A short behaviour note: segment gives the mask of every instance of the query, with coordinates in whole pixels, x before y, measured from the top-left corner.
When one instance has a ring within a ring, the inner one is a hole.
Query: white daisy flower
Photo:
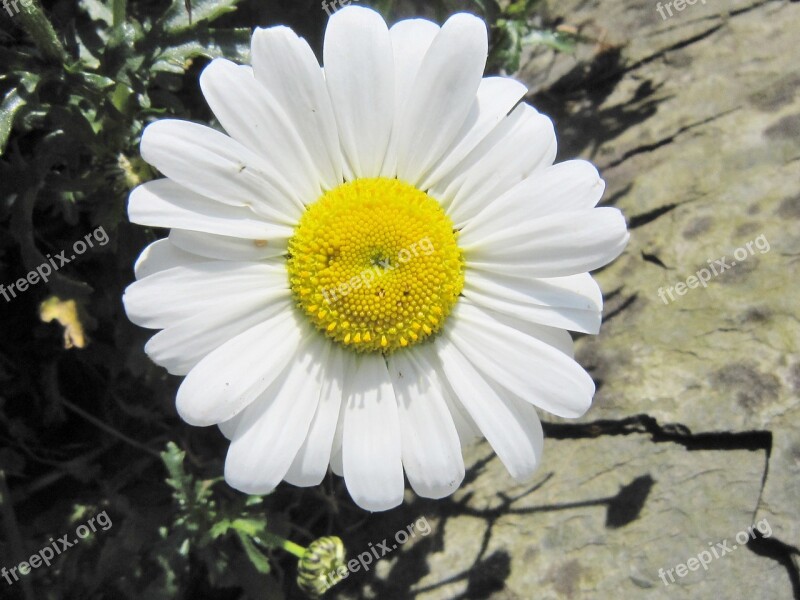
[[[551,120],[521,101],[527,88],[506,77],[483,77],[487,52],[487,26],[474,15],[456,14],[441,27],[422,19],[404,20],[389,29],[377,11],[350,6],[337,12],[327,24],[322,70],[307,42],[285,26],[254,31],[251,67],[215,59],[199,80],[204,95],[228,135],[189,121],[163,120],[146,127],[141,144],[142,157],[167,177],[138,186],[130,195],[129,216],[134,223],[171,229],[170,236],[147,247],[136,264],[136,281],[123,297],[131,321],[161,331],[146,344],[147,354],[171,373],[185,376],[177,396],[178,413],[191,425],[217,425],[230,440],[224,475],[231,486],[249,494],[265,494],[284,480],[301,487],[320,484],[329,467],[343,478],[356,504],[371,511],[386,510],[403,502],[405,476],[418,495],[437,499],[453,493],[465,475],[462,446],[483,435],[515,479],[527,480],[541,460],[543,437],[536,407],[562,417],[579,417],[589,408],[595,387],[591,378],[573,359],[570,330],[596,334],[601,323],[602,293],[588,272],[619,256],[629,238],[623,216],[615,208],[595,208],[605,186],[593,165],[581,160],[553,165],[557,145]]]

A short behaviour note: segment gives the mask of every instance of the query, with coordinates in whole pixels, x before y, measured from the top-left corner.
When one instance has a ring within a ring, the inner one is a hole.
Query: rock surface
[[[411,541],[359,579],[359,585],[343,585],[338,597],[351,598],[360,590],[372,597],[539,599],[562,598],[791,598],[799,595],[800,401],[800,309],[797,298],[800,252],[800,72],[796,36],[800,28],[800,3],[699,1],[662,20],[655,2],[568,1],[548,3],[547,12],[599,40],[573,56],[531,50],[518,77],[530,84],[529,101],[555,119],[561,145],[559,160],[580,156],[597,163],[609,186],[603,202],[623,209],[633,235],[624,256],[596,275],[606,295],[605,321],[600,335],[577,340],[577,357],[599,384],[594,406],[581,421],[550,420],[546,425],[545,459],[537,478],[529,485],[517,487],[485,444],[471,450],[468,482],[450,501],[411,501],[399,515],[370,518],[360,537],[373,543],[424,514],[434,528],[432,535]],[[732,550],[683,575],[665,572],[720,545]],[[727,267],[703,285],[689,278],[721,259]]]

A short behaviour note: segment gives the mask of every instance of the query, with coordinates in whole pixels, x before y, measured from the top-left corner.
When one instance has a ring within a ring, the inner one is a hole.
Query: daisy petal
[[[431,194],[440,200],[457,227],[461,228],[473,218],[486,206],[538,169],[551,164],[556,154],[556,141],[552,121],[528,105],[521,104],[479,143],[475,149],[446,177],[437,183],[431,190]]]
[[[460,13],[453,16],[444,24],[425,55],[407,98],[406,106],[398,107],[402,112],[398,126],[399,130],[397,174],[400,178],[416,185],[424,173],[436,163],[461,130],[473,104],[484,72],[488,50],[488,37],[485,23],[476,17],[465,13]]]
[[[205,126],[184,121],[165,119],[151,124],[142,132],[141,153],[143,159],[174,181],[190,190],[227,205],[240,207],[249,206],[259,215],[274,224],[293,226],[302,214],[303,206],[283,177],[274,166],[225,134]]]
[[[190,253],[212,259],[231,261],[237,261],[254,262],[285,255],[287,251],[287,244],[288,240],[279,238],[265,239],[247,239],[179,229],[173,229],[170,233],[169,239],[174,246]]]
[[[426,371],[428,376],[431,380],[433,386],[440,390],[453,419],[462,447],[466,446],[482,437],[480,430],[462,404],[457,400],[449,386],[443,381],[439,374],[441,370],[440,362],[433,345],[422,344],[414,348],[414,358]]]
[[[233,439],[233,436],[243,416],[244,410],[231,419],[222,422],[217,425],[221,433],[229,440]]]
[[[524,480],[530,477],[537,467],[541,457],[543,442],[541,425],[532,406],[529,411],[522,412],[519,405],[504,395],[498,394],[495,388],[491,386],[451,341],[442,336],[437,342],[437,351],[441,361],[443,372],[458,399],[475,422],[511,475],[518,480]]]
[[[514,329],[466,302],[460,302],[451,315],[453,322],[445,335],[472,364],[489,379],[523,399],[557,416],[569,418],[579,417],[588,410],[595,390],[594,382],[578,363],[558,349],[541,340]]]
[[[186,375],[204,357],[227,341],[272,316],[278,308],[282,308],[290,297],[289,290],[276,290],[269,294],[259,289],[246,294],[239,294],[232,296],[222,309],[218,306],[197,313],[162,330],[149,340],[145,347],[145,351],[154,362],[166,368],[173,375]]]
[[[200,84],[204,97],[222,126],[230,136],[272,163],[284,177],[306,205],[321,196],[320,176],[305,145],[290,122],[287,114],[269,91],[256,80],[250,67],[239,66],[225,59],[214,59],[203,71],[200,78]]]
[[[512,276],[500,269],[490,270],[468,270],[462,295],[477,306],[484,306],[495,311],[547,326],[594,334],[599,331],[602,315],[602,296],[599,286],[588,273],[556,278],[534,278]]]
[[[570,358],[574,358],[574,344],[571,336],[568,331],[560,328],[545,326],[518,318],[517,316],[500,313],[480,306],[477,306],[497,321],[546,343],[562,352]]]
[[[395,79],[395,105],[394,124],[385,160],[381,173],[382,177],[395,177],[397,173],[397,161],[398,141],[402,114],[421,63],[432,42],[440,30],[439,26],[432,22],[424,19],[408,19],[396,23],[390,30],[393,50]]]
[[[536,277],[561,277],[594,270],[610,262],[622,253],[629,239],[624,217],[618,209],[604,207],[588,210],[559,213],[518,223],[506,229],[494,231],[479,239],[475,236],[470,245],[462,244],[469,266],[481,270],[514,270],[519,276]]]
[[[246,208],[226,205],[193,192],[167,178],[144,183],[133,190],[129,198],[128,213],[130,222],[153,227],[176,228],[250,239],[269,239],[273,237],[289,238],[293,228],[268,223]]]
[[[147,246],[141,253],[134,266],[134,275],[137,280],[145,278],[158,272],[180,266],[184,266],[200,262],[207,262],[208,259],[182,250],[170,243],[168,239],[160,239]]]
[[[213,261],[181,266],[159,272],[133,283],[126,289],[123,300],[128,318],[139,326],[154,329],[162,329],[176,322],[213,307],[222,307],[234,300],[237,295],[259,291],[267,295],[273,290],[289,292],[284,269],[272,265],[251,263],[240,263]]]
[[[330,464],[331,471],[338,476],[343,477],[344,470],[343,468],[342,445],[344,423],[346,398],[343,396],[338,418],[335,429],[331,453]],[[342,357],[343,361],[342,369],[343,371],[343,382],[349,374],[354,372],[355,368],[356,357],[353,353],[345,352]]]
[[[597,205],[606,186],[594,166],[584,160],[574,160],[560,163],[537,171],[487,206],[461,230],[461,243],[467,245],[495,231],[508,228],[521,222],[553,214],[592,209]]]
[[[397,400],[401,437],[402,460],[410,485],[418,495],[428,498],[441,498],[449,495],[457,489],[464,477],[465,471],[459,437],[438,381],[431,379],[434,368],[412,352],[400,352],[389,355],[389,371]]]
[[[322,364],[318,361],[324,340],[316,336],[310,336],[302,346],[296,358],[279,378],[247,409],[233,436],[225,463],[225,479],[234,488],[249,494],[265,494],[271,492],[283,479],[307,435],[310,424],[318,405],[322,383],[320,372]]]
[[[343,178],[343,161],[333,108],[319,63],[308,43],[287,27],[279,26],[266,29],[257,28],[254,33],[251,48],[254,76],[273,96],[287,115],[292,128],[298,133],[311,157],[324,189],[332,189],[341,183]]]
[[[201,360],[184,379],[177,393],[177,409],[182,419],[192,425],[205,426],[219,423],[232,418],[247,406],[276,380],[291,361],[305,334],[306,330],[297,319],[290,301],[286,301],[278,314],[231,339]]]
[[[345,381],[345,396],[347,400],[344,417],[342,447],[344,477],[347,488],[355,503],[366,510],[379,511],[390,509],[403,502],[404,482],[401,455],[401,441],[397,402],[383,355],[372,354],[356,355],[353,370]]]
[[[342,447],[342,440],[343,418],[346,411],[342,410],[340,412],[340,418],[336,428],[331,455],[330,466],[332,472],[339,477],[343,477],[344,469],[343,470]]]
[[[285,477],[286,481],[298,486],[312,486],[321,483],[327,471],[331,456],[334,437],[341,412],[342,390],[344,380],[345,350],[327,341],[318,360],[323,366],[324,377],[318,405],[305,440]]]
[[[330,19],[326,30],[323,50],[326,81],[335,114],[343,150],[355,177],[375,177],[380,174],[392,129],[394,117],[394,63],[391,39],[386,24],[377,12],[363,7],[350,6],[337,11]]]
[[[451,148],[445,152],[442,158],[429,174],[425,176],[419,187],[424,190],[430,189],[443,178],[449,175],[468,154],[475,149],[480,142],[503,121],[512,109],[527,92],[526,86],[518,81],[505,77],[487,77],[482,80],[477,92],[477,96],[460,132],[456,137]]]

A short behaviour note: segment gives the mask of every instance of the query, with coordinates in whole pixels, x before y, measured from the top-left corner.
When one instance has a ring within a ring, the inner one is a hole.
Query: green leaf
[[[0,156],[2,156],[10,136],[16,114],[26,103],[25,99],[19,94],[19,90],[15,87],[6,94],[0,107]]]
[[[167,443],[167,450],[161,453],[162,460],[168,472],[169,477],[166,481],[177,493],[184,496],[187,489],[191,487],[191,477],[186,474],[183,467],[183,463],[185,458],[185,451],[180,450],[174,442]]]
[[[210,59],[224,57],[239,62],[249,62],[250,32],[248,28],[235,28],[237,29],[209,30],[201,33],[195,38],[165,49],[157,55],[152,71],[182,74],[191,64],[192,59],[202,57]]]
[[[260,573],[265,574],[270,573],[270,566],[268,558],[258,549],[250,538],[245,534],[237,530],[237,535],[248,557],[253,565]]]
[[[98,90],[104,90],[116,84],[113,79],[93,73],[82,71],[79,75],[90,86]]]
[[[267,524],[265,519],[239,518],[231,522],[231,527],[237,531],[249,536],[255,537],[263,534]]]
[[[578,39],[576,36],[560,32],[548,30],[532,30],[522,41],[523,45],[542,45],[552,48],[557,51],[568,53],[574,52]]]
[[[172,4],[159,21],[157,27],[167,33],[174,35],[188,30],[203,21],[210,22],[236,9],[236,5],[241,0],[192,0],[192,15],[190,19],[184,0],[173,0]]]
[[[223,519],[213,524],[209,531],[209,537],[213,540],[226,534],[230,530],[232,526],[232,522],[228,519]]]

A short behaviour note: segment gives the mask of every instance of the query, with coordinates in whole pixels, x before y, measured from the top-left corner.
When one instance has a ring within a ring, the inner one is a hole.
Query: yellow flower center
[[[452,223],[437,201],[412,186],[395,179],[373,178],[348,182],[328,192],[306,209],[289,243],[287,265],[291,288],[298,305],[316,327],[332,339],[357,351],[381,351],[385,353],[420,342],[440,329],[462,290],[464,281],[464,262]]]

